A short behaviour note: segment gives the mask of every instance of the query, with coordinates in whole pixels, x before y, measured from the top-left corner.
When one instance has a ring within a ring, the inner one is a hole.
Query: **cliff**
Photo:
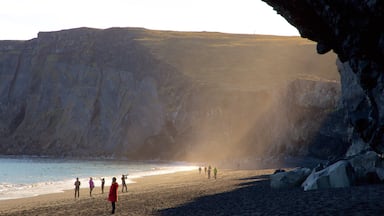
[[[333,50],[337,55],[339,60],[338,67],[341,75],[342,91],[342,99],[344,106],[347,111],[346,120],[352,126],[349,135],[350,142],[355,146],[360,146],[360,150],[370,148],[380,154],[384,153],[384,102],[383,88],[384,80],[384,69],[382,60],[384,56],[384,30],[380,27],[384,20],[384,5],[382,1],[369,0],[365,1],[352,0],[348,1],[340,0],[329,1],[321,0],[316,1],[306,0],[293,1],[275,0],[262,0],[269,4],[289,22],[297,28],[302,36],[316,42],[317,44],[317,53],[323,54]],[[358,153],[358,148],[353,152]]]
[[[338,102],[340,90],[334,55],[330,54],[318,59],[313,51],[315,44],[295,37],[286,37],[247,35],[236,35],[200,32],[192,33],[157,31],[129,28],[124,29],[114,28],[104,30],[83,28],[53,32],[40,32],[37,38],[27,41],[0,41],[0,154],[12,154],[87,157],[123,157],[131,159],[170,159],[199,160],[214,159],[221,160],[232,157],[276,155],[284,152],[303,155],[310,153],[316,140],[335,141],[341,132],[321,126],[329,113],[342,110]],[[319,157],[328,157],[323,153],[318,153]],[[337,154],[344,152],[344,147]]]

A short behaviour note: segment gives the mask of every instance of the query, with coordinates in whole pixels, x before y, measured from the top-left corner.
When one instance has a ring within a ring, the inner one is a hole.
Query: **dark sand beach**
[[[312,191],[303,192],[300,188],[277,190],[271,189],[269,185],[269,175],[275,170],[270,169],[266,170],[219,170],[218,179],[208,179],[204,173],[200,174],[196,171],[183,172],[158,176],[153,176],[137,179],[136,184],[128,184],[128,193],[122,193],[119,187],[119,200],[116,206],[116,215],[206,215],[384,215],[384,203],[383,199],[384,185],[355,186],[350,188]],[[111,204],[106,200],[107,193],[101,195],[100,188],[95,188],[93,197],[89,197],[88,189],[83,187],[79,199],[74,199],[72,190],[61,193],[45,195],[29,198],[0,201],[0,215],[66,215],[110,215]],[[105,183],[109,186],[110,182]]]

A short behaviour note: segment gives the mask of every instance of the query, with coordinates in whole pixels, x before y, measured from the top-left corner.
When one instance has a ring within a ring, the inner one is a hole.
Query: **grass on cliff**
[[[143,30],[144,32],[136,40],[148,48],[155,57],[167,63],[193,79],[204,84],[227,88],[232,88],[240,90],[258,90],[272,87],[285,81],[300,78],[320,80],[330,80],[339,81],[339,76],[336,66],[336,55],[331,52],[325,55],[320,55],[316,53],[316,44],[308,40],[298,37],[290,37],[263,35],[249,35],[229,34],[209,32],[185,32],[157,31]]]

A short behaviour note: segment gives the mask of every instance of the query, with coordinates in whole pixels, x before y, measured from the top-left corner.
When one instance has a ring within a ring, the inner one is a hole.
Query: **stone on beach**
[[[311,190],[331,188],[338,188],[349,187],[354,184],[355,180],[354,179],[354,174],[353,169],[349,162],[345,160],[341,160],[320,171],[313,171],[303,183],[302,186],[305,191]]]
[[[292,188],[298,186],[310,175],[311,171],[309,168],[297,168],[293,170],[286,172],[278,172],[270,176],[270,183],[271,187],[276,189],[287,188]]]

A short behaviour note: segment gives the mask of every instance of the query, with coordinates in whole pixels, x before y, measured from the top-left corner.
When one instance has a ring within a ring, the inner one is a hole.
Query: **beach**
[[[119,184],[119,200],[116,205],[116,215],[384,215],[384,203],[381,198],[384,193],[384,185],[355,186],[350,188],[321,190],[305,192],[299,188],[274,190],[269,187],[269,175],[273,173],[274,169],[256,170],[219,170],[217,179],[208,179],[204,172],[192,171],[180,172],[169,174],[143,177],[135,180],[135,184],[128,184],[128,192],[122,193]],[[105,194],[101,194],[101,189],[97,186],[93,192],[94,196],[90,197],[88,188],[83,186],[80,192],[80,198],[75,200],[73,189],[65,192],[18,199],[0,201],[0,215],[91,215],[110,215],[111,205],[107,200],[110,182],[106,182]]]

